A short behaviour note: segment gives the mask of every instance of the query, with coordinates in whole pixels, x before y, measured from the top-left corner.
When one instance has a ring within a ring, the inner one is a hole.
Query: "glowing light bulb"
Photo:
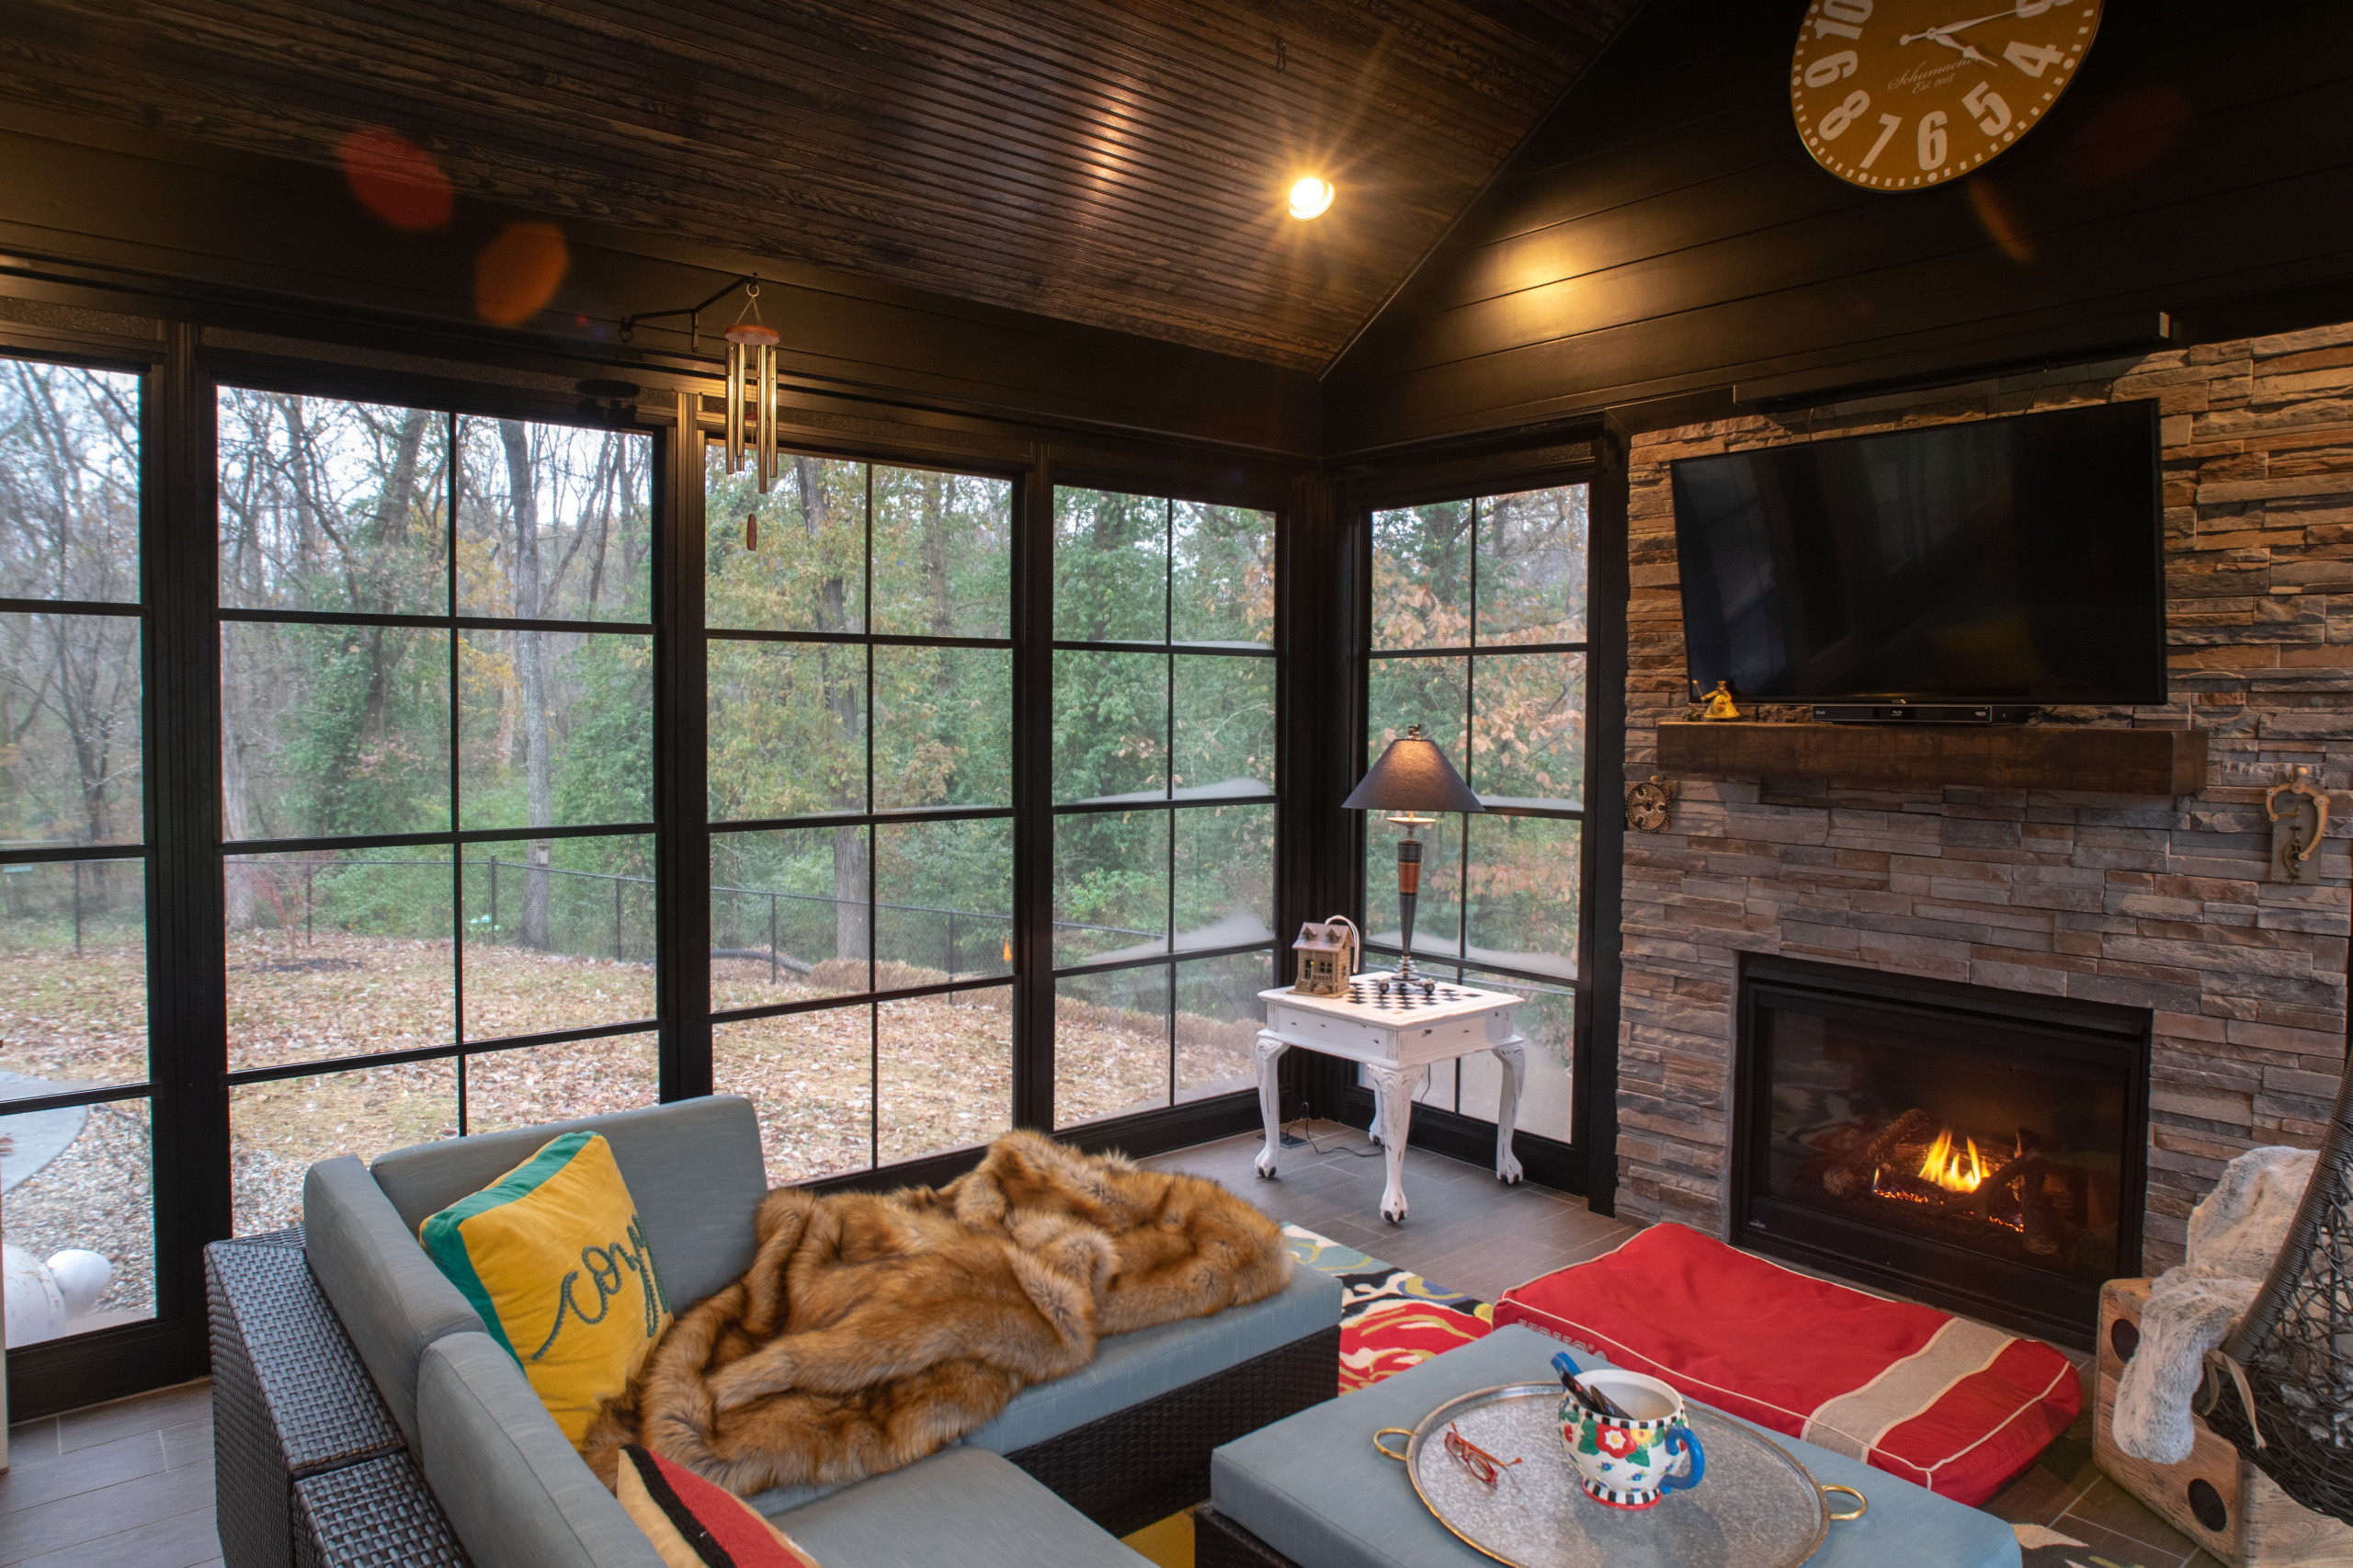
[[[1309,220],[1320,216],[1331,207],[1336,195],[1336,187],[1330,182],[1318,176],[1311,176],[1301,178],[1290,187],[1289,210],[1293,219]]]

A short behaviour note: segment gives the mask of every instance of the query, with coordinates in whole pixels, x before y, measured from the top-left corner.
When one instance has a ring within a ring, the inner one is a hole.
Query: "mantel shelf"
[[[2083,726],[1860,725],[1725,722],[1665,722],[1659,726],[1658,766],[1662,774],[1739,778],[1802,778],[1927,789],[1949,786],[2175,796],[2199,793],[2206,786],[2209,735],[2206,731]]]

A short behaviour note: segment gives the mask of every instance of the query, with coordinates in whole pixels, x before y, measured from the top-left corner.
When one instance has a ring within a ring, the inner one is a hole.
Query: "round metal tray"
[[[1403,1460],[1416,1494],[1444,1527],[1476,1551],[1518,1568],[1798,1568],[1821,1546],[1834,1519],[1858,1518],[1868,1505],[1851,1487],[1824,1487],[1788,1452],[1732,1419],[1695,1406],[1688,1414],[1706,1454],[1704,1479],[1699,1487],[1670,1493],[1650,1510],[1630,1512],[1606,1506],[1583,1494],[1556,1419],[1563,1391],[1557,1383],[1524,1383],[1473,1391],[1438,1406],[1413,1430],[1386,1429],[1409,1437],[1403,1455],[1384,1445],[1383,1453]],[[1444,1445],[1449,1424],[1471,1442],[1506,1465],[1493,1487],[1481,1483]],[[1857,1498],[1855,1511],[1833,1515],[1824,1494],[1833,1489]]]

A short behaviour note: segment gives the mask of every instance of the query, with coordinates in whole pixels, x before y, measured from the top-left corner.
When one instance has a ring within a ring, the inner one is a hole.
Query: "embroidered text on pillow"
[[[598,1299],[593,1314],[582,1309],[574,1292],[584,1270],[567,1271],[557,1290],[558,1300],[553,1324],[546,1339],[527,1359],[538,1361],[554,1346],[569,1316],[589,1327],[602,1323],[614,1297],[622,1293],[624,1268],[642,1277],[644,1289],[639,1293],[649,1339],[658,1335],[666,1303],[650,1262],[650,1256],[639,1218],[632,1214],[627,1228],[627,1242],[617,1241],[607,1246],[586,1245],[579,1256]]]

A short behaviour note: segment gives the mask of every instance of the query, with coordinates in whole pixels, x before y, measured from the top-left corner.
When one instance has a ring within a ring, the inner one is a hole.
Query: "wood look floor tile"
[[[12,1469],[38,1464],[59,1458],[58,1424],[55,1417],[43,1417],[10,1426],[8,1437],[8,1456]]]
[[[177,1469],[192,1464],[210,1464],[214,1451],[214,1432],[210,1418],[200,1421],[189,1421],[165,1427],[160,1435],[166,1468]]]
[[[164,1471],[37,1505],[0,1517],[0,1564],[12,1564],[75,1547],[98,1536],[177,1517],[198,1508],[209,1508],[213,1499],[213,1477],[209,1466]]]
[[[13,1466],[0,1477],[0,1520],[23,1510],[160,1472],[166,1467],[164,1445],[158,1434],[152,1431],[77,1450],[63,1462]],[[0,1535],[8,1528],[0,1522]]]
[[[2097,1525],[2134,1540],[2152,1551],[2169,1554],[2177,1562],[2200,1550],[2198,1543],[2179,1531],[2104,1473],[2100,1475],[2072,1502],[2056,1528],[2071,1532],[2073,1522],[2083,1521]]]
[[[201,1381],[156,1391],[67,1414],[60,1416],[60,1447],[65,1454],[141,1431],[155,1431],[164,1426],[210,1416],[210,1381]]]
[[[188,1568],[220,1559],[222,1551],[213,1507],[209,1506],[142,1523],[36,1557],[23,1559],[17,1568]]]

